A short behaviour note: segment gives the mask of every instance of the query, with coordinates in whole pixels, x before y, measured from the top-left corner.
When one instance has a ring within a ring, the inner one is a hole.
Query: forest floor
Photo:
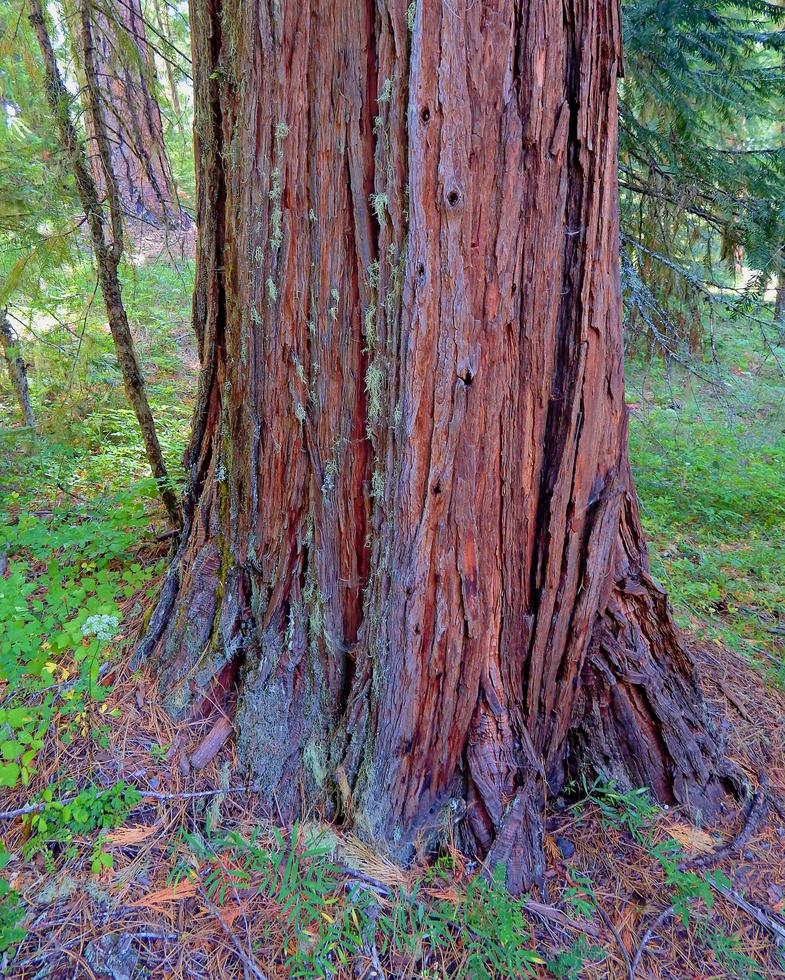
[[[785,977],[785,562],[785,434],[785,351],[739,322],[717,326],[713,357],[690,371],[633,358],[627,396],[634,409],[630,444],[656,576],[665,584],[693,646],[709,703],[734,760],[748,773],[754,793],[721,827],[692,828],[678,812],[652,806],[645,792],[623,794],[608,785],[576,785],[549,806],[546,843],[548,904],[513,900],[449,847],[432,866],[400,869],[314,816],[285,831],[259,825],[230,746],[199,770],[188,759],[202,729],[173,723],[158,704],[153,678],[130,667],[130,655],[165,567],[168,542],[98,310],[80,314],[93,286],[88,266],[45,288],[41,312],[27,324],[44,343],[30,377],[40,431],[36,437],[10,426],[0,431],[0,972],[17,977],[472,977]],[[146,244],[126,272],[125,296],[147,373],[165,451],[177,475],[194,394],[196,361],[189,323],[192,268],[187,253],[175,260]],[[16,418],[9,391],[0,387],[0,418]]]

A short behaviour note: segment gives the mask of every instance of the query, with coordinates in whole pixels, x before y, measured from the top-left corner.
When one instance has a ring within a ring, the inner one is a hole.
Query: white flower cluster
[[[113,638],[118,631],[119,625],[119,620],[117,616],[105,614],[97,614],[87,618],[83,624],[81,629],[82,635],[86,637],[91,636],[103,641],[107,641]]]

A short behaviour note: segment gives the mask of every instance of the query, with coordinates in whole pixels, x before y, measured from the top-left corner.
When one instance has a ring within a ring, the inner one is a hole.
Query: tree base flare
[[[510,713],[481,694],[450,792],[431,805],[426,791],[409,809],[421,815],[407,827],[387,820],[391,805],[372,778],[384,760],[371,758],[374,700],[368,681],[355,680],[367,693],[364,724],[351,723],[352,703],[331,712],[324,698],[325,683],[304,631],[267,619],[262,630],[254,615],[249,576],[234,570],[219,589],[209,547],[190,567],[200,571],[182,578],[192,590],[190,603],[180,601],[178,618],[170,615],[181,577],[175,565],[150,626],[162,628],[156,643],[153,630],[139,651],[157,656],[171,712],[183,719],[200,718],[237,700],[235,723],[241,759],[270,819],[291,821],[310,811],[345,824],[398,862],[437,852],[448,837],[483,863],[489,878],[503,865],[506,885],[513,894],[536,890],[545,895],[544,819],[547,794],[559,792],[566,776],[595,775],[623,790],[648,786],[658,803],[682,806],[696,821],[711,821],[745,786],[740,772],[726,759],[696,681],[690,657],[672,621],[665,597],[643,568],[626,566],[627,575],[617,582],[603,614],[597,620],[582,671],[573,722],[561,755],[552,755],[547,771],[525,727],[514,735]],[[418,781],[412,773],[411,785],[427,786],[427,772]]]
[[[648,786],[658,803],[683,807],[697,823],[714,819],[732,798],[739,798],[747,787],[742,773],[723,753],[722,741],[710,718],[697,681],[692,660],[670,616],[665,595],[645,571],[639,577],[620,581],[604,614],[598,619],[582,673],[576,716],[570,736],[571,765],[578,771],[590,770],[622,790]]]

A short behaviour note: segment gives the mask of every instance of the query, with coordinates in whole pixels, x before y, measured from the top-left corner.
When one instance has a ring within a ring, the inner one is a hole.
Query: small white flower
[[[117,616],[105,614],[99,614],[88,617],[82,625],[81,632],[84,637],[93,636],[99,640],[106,641],[110,640],[117,634],[120,620]]]

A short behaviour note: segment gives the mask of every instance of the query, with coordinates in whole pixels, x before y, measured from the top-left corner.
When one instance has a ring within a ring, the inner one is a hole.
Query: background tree
[[[136,354],[123,302],[118,268],[123,251],[123,225],[119,194],[110,160],[109,137],[104,125],[91,32],[92,26],[86,2],[80,8],[81,33],[87,89],[87,99],[109,204],[110,233],[107,237],[104,214],[82,141],[71,117],[71,100],[61,77],[40,0],[28,0],[29,19],[37,38],[42,58],[47,101],[58,131],[62,151],[70,165],[85,218],[90,230],[99,283],[105,305],[118,363],[122,374],[127,396],[136,416],[150,466],[171,523],[177,527],[180,522],[180,510],[176,494],[170,483],[147,394],[143,375]]]
[[[6,310],[0,310],[0,340],[10,379],[26,426],[35,429],[35,420],[30,399],[27,378],[27,366],[21,352],[18,335],[9,321]]]
[[[483,4],[316,2],[309,8],[196,0],[192,7],[200,243],[194,308],[204,362],[192,441],[184,536],[140,655],[155,653],[173,711],[201,713],[239,688],[236,722],[241,752],[257,786],[285,818],[318,803],[400,858],[454,821],[462,846],[506,864],[509,887],[518,890],[541,877],[542,803],[580,765],[711,817],[723,803],[731,778],[664,596],[650,578],[627,457],[618,258],[616,79],[621,63],[621,17],[616,0]]]
[[[190,224],[190,218],[180,205],[165,143],[161,113],[157,98],[157,81],[152,45],[147,38],[140,0],[91,0],[89,12],[98,95],[110,146],[110,161],[124,214],[163,227],[178,227]],[[102,196],[106,192],[101,155],[97,143],[92,113],[87,112],[85,121],[88,137],[88,149],[95,180]],[[165,38],[158,44],[164,59],[168,59],[168,43]],[[77,37],[83,36],[83,29],[75,24],[73,29]]]
[[[785,145],[783,141],[785,74],[783,67],[785,7],[761,0],[744,0],[719,6],[712,0],[624,0],[625,74],[620,90],[620,178],[622,190],[623,272],[628,321],[672,354],[685,345],[697,350],[706,335],[705,305],[721,304],[735,311],[741,302],[746,316],[758,316],[766,291],[782,267],[785,236]],[[750,272],[746,282],[737,276],[741,260]]]

